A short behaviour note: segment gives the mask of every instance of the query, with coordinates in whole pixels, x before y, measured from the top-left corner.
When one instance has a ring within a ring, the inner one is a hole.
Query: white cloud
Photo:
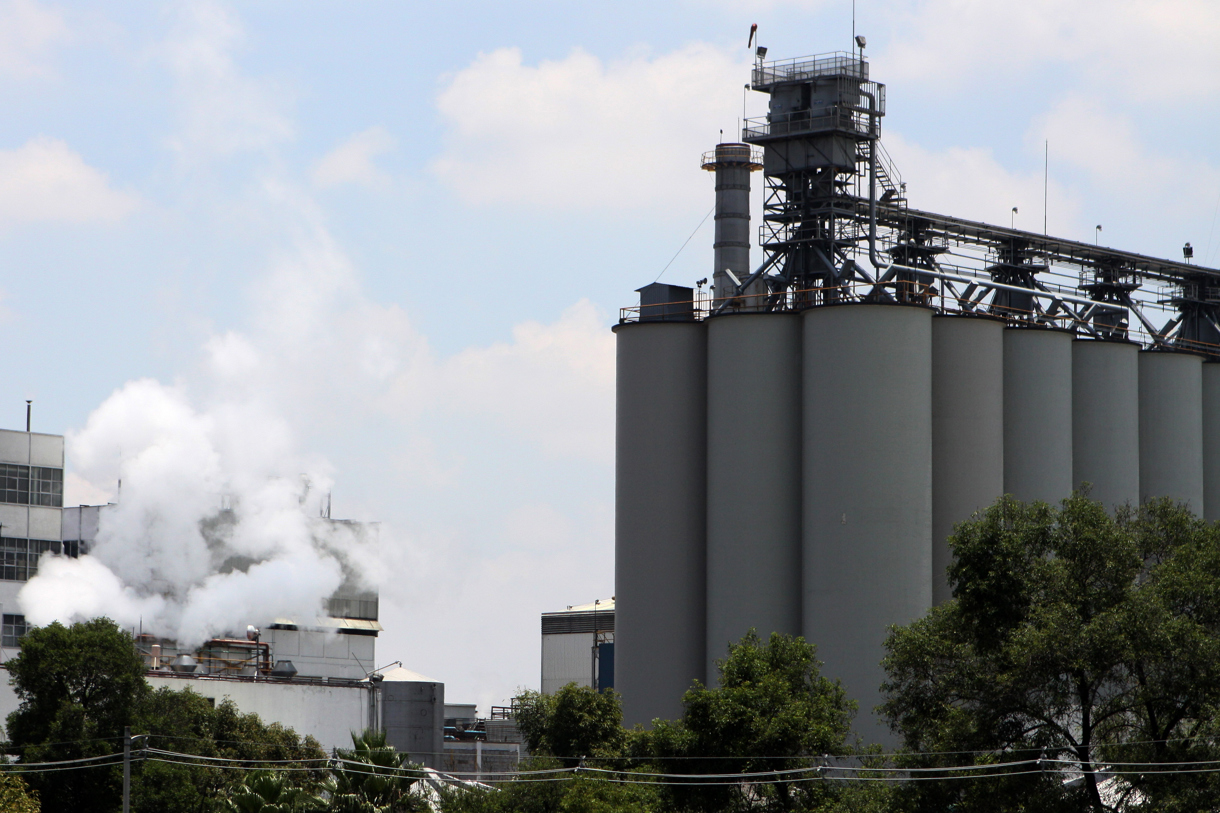
[[[312,178],[315,184],[325,187],[351,183],[369,186],[386,185],[390,177],[373,163],[376,157],[392,149],[397,142],[383,127],[375,126],[352,136],[318,161],[312,172]]]
[[[228,9],[214,3],[199,0],[180,5],[178,25],[159,51],[177,79],[176,93],[181,118],[179,132],[169,143],[189,162],[213,155],[223,156],[242,151],[267,149],[291,138],[295,132],[292,123],[282,110],[288,93],[270,82],[252,79],[241,72],[234,58],[245,38],[243,29]]]
[[[69,31],[60,12],[29,0],[9,0],[0,4],[0,73],[18,77],[28,77],[48,74],[48,68],[45,63],[46,53],[54,45],[69,39]]]
[[[62,140],[39,136],[16,150],[0,150],[0,223],[51,221],[81,223],[94,221],[113,222],[120,220],[136,208],[139,199],[133,194],[112,189],[104,173],[89,165]]]
[[[587,52],[575,50],[565,59],[525,65],[519,48],[505,48],[481,55],[469,66],[450,78],[437,99],[438,109],[450,128],[443,153],[431,165],[435,173],[464,199],[474,203],[522,203],[555,208],[656,209],[709,196],[696,171],[700,154],[715,145],[720,128],[731,135],[740,117],[743,85],[749,78],[749,65],[727,51],[703,43],[653,57],[637,55],[607,64]]]
[[[1043,196],[1043,176],[1042,172],[1020,173],[1010,171],[997,160],[990,149],[977,147],[952,147],[937,152],[908,141],[892,130],[883,140],[907,184],[911,208],[953,214],[973,220],[1006,226],[1012,222],[1011,210],[1015,205],[1019,211],[1015,219],[1016,227],[1038,232],[1042,230]],[[1077,229],[1080,201],[1076,193],[1053,181],[1048,188],[1048,223],[1050,232],[1060,234]]]
[[[1007,85],[1029,71],[1055,66],[1064,87],[1087,80],[1118,91],[1131,107],[1153,116],[1169,115],[1162,107],[1167,99],[1200,98],[1220,87],[1220,6],[1210,0],[1075,0],[1069,4],[1054,0],[1029,0],[1019,3],[982,3],[969,0],[896,0],[883,9],[870,9],[870,16],[884,20],[894,33],[893,44],[882,53],[887,72],[908,81],[931,81],[946,89],[963,84]]]
[[[501,430],[522,436],[555,456],[571,456],[608,464],[613,462],[615,343],[613,335],[605,326],[605,317],[590,303],[586,299],[567,309],[557,322],[547,325],[534,322],[519,323],[513,330],[513,342],[465,350],[445,363],[441,377],[443,396],[451,408],[466,413],[480,413],[492,419]]]

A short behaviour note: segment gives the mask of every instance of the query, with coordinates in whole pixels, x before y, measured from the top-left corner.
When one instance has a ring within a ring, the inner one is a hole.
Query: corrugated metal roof
[[[378,621],[365,619],[336,618],[327,616],[328,617],[317,617],[312,624],[302,624],[293,619],[285,618],[276,618],[273,623],[277,625],[282,625],[321,629],[342,629],[357,630],[369,632],[378,632],[384,630]]]

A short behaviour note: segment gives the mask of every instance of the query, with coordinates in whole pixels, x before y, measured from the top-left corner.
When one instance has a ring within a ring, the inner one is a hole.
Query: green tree
[[[146,696],[138,706],[132,725],[133,731],[146,734],[148,744],[157,748],[206,757],[262,761],[281,767],[288,761],[298,761],[292,772],[275,774],[304,795],[316,790],[326,775],[324,762],[326,755],[312,737],[300,737],[293,731],[275,723],[265,724],[257,714],[242,714],[233,702],[227,699],[216,705],[189,687],[177,692],[163,687]],[[133,770],[132,809],[138,813],[163,813],[170,810],[186,813],[206,813],[225,789],[246,778],[245,770],[200,765],[194,766],[149,761],[137,762]]]
[[[640,784],[620,784],[589,776],[572,775],[561,781],[553,781],[554,776],[525,777],[501,784],[497,787],[448,788],[441,791],[441,812],[450,813],[635,813],[641,811],[656,813],[668,809],[668,799],[663,793],[660,785],[643,778]],[[545,757],[532,760],[522,766],[526,771],[561,767],[558,761]]]
[[[41,808],[37,792],[32,790],[20,777],[12,775],[0,775],[0,811],[7,813],[40,813]]]
[[[1076,494],[1056,508],[1040,503],[1026,505],[1007,497],[955,531],[951,538],[953,599],[912,624],[893,630],[888,640],[884,713],[912,753],[907,762],[920,768],[1044,759],[1042,770],[1026,765],[991,780],[913,782],[903,788],[904,805],[915,811],[1111,810],[1115,809],[1196,810],[1213,808],[1220,789],[1214,774],[1192,774],[1170,767],[1173,762],[1220,758],[1216,745],[1216,710],[1220,703],[1220,527],[1197,520],[1183,506],[1161,501],[1111,516],[1102,505]],[[1099,771],[1120,762],[1162,763],[1165,767],[1107,780]]]
[[[838,683],[821,676],[815,647],[803,639],[773,633],[765,643],[752,631],[719,662],[720,686],[713,688],[697,684],[684,695],[684,716],[677,722],[655,721],[652,733],[635,740],[636,753],[649,753],[663,772],[673,774],[732,774],[812,768],[818,756],[852,754],[848,739],[856,707]],[[816,773],[799,776],[780,774],[793,780],[746,786],[738,782],[704,785],[674,786],[676,804],[708,811],[826,809],[834,805],[840,791],[820,781],[809,781]]]
[[[230,788],[221,801],[220,808],[224,813],[309,813],[323,809],[321,800],[301,788],[295,786],[286,773],[263,770],[256,770],[249,773],[241,782]]]
[[[339,751],[340,760],[322,789],[329,800],[325,809],[331,813],[399,813],[403,811],[425,810],[428,806],[423,798],[411,792],[412,787],[422,775],[422,769],[408,761],[407,755],[398,752],[388,743],[384,732],[367,730],[361,733],[352,733],[353,749]]]
[[[515,701],[515,719],[530,752],[555,757],[565,766],[574,766],[586,757],[615,755],[620,751],[625,741],[620,698],[614,691],[599,691],[570,682],[552,696],[530,691],[520,692]]]
[[[30,631],[23,639],[20,654],[6,663],[20,706],[6,718],[10,743],[18,749],[23,763],[66,760],[121,752],[123,729],[130,722],[135,707],[148,692],[143,665],[130,635],[109,619],[101,618],[66,626],[56,623]],[[50,810],[110,811],[120,804],[121,773],[118,767],[98,767],[85,770],[26,774],[27,780],[39,793],[42,803]]]

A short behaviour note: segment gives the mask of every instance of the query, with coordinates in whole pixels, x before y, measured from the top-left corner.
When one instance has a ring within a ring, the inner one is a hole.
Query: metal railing
[[[881,283],[855,280],[838,285],[784,291],[773,295],[746,294],[714,298],[710,293],[698,292],[693,300],[662,304],[692,306],[694,322],[705,320],[725,302],[735,300],[744,304],[739,312],[760,312],[765,304],[769,310],[789,312],[836,304],[890,304],[923,306],[943,314],[984,316],[1001,320],[1010,325],[1055,328],[1087,336],[1103,331],[1110,338],[1124,338],[1146,347],[1163,345],[1163,337],[1155,336],[1140,322],[1130,318],[1130,309],[1117,304],[1087,300],[1054,287],[1049,291],[1004,286],[987,278],[931,271],[923,276],[943,278],[940,284],[912,279],[896,279]],[[1012,291],[1052,303],[1051,308],[1027,309],[998,303],[974,295],[981,289]],[[1122,314],[1112,326],[1081,319],[1075,312],[1052,307],[1055,301],[1085,304],[1093,309]],[[1173,349],[1192,351],[1220,357],[1220,345],[1179,338],[1173,341]],[[620,323],[640,322],[640,306],[620,308]],[[968,284],[966,290],[958,291],[944,281]],[[912,272],[909,276],[919,277],[920,273]]]
[[[757,87],[783,82],[830,75],[848,75],[860,79],[868,80],[868,64],[866,59],[853,53],[843,52],[835,52],[821,55],[800,57],[784,60],[757,63],[752,70],[752,84]]]

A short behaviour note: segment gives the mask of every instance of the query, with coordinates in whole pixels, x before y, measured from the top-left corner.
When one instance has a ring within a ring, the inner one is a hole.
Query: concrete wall
[[[64,440],[62,436],[37,433],[29,433],[11,430],[0,430],[0,462],[60,468],[64,468]]]
[[[883,643],[888,625],[910,623],[932,607],[932,522],[931,311],[923,308],[876,305],[848,305],[807,310],[803,314],[803,631],[824,662],[823,675],[841,679],[849,696],[860,702],[856,728],[868,741],[891,743],[892,737],[871,712],[881,699]]]
[[[624,723],[629,726],[659,718],[672,719],[681,715],[681,697],[692,681],[705,679],[706,380],[706,324],[691,322],[643,322],[617,326],[616,545],[616,683],[623,696]]]
[[[975,511],[988,507],[1004,493],[1003,418],[1003,323],[993,319],[938,315],[932,321],[932,422],[933,602],[939,604],[952,597],[946,570],[952,559],[947,541],[955,524],[968,520]]]
[[[1139,501],[1139,347],[1135,343],[1112,341],[1078,340],[1073,343],[1072,375],[1073,487],[1078,489],[1086,482],[1092,485],[1090,496],[1112,510],[1127,503],[1137,505]]]
[[[314,630],[297,630],[264,628],[260,639],[271,644],[272,660],[291,660],[297,671],[298,676],[353,679],[360,680],[376,667],[375,660],[376,637],[372,636]]]
[[[312,735],[326,749],[351,747],[351,731],[360,731],[369,726],[367,684],[337,685],[312,685],[275,681],[238,681],[206,677],[196,678],[147,674],[148,683],[155,689],[164,686],[176,691],[189,687],[198,694],[213,699],[218,703],[229,697],[243,713],[257,713],[265,723],[277,722],[301,735]]]
[[[800,394],[801,322],[796,314],[745,314],[714,317],[708,321],[707,528],[707,681],[710,686],[718,680],[716,662],[753,627],[764,639],[773,632],[799,636],[801,628],[801,413]]]

